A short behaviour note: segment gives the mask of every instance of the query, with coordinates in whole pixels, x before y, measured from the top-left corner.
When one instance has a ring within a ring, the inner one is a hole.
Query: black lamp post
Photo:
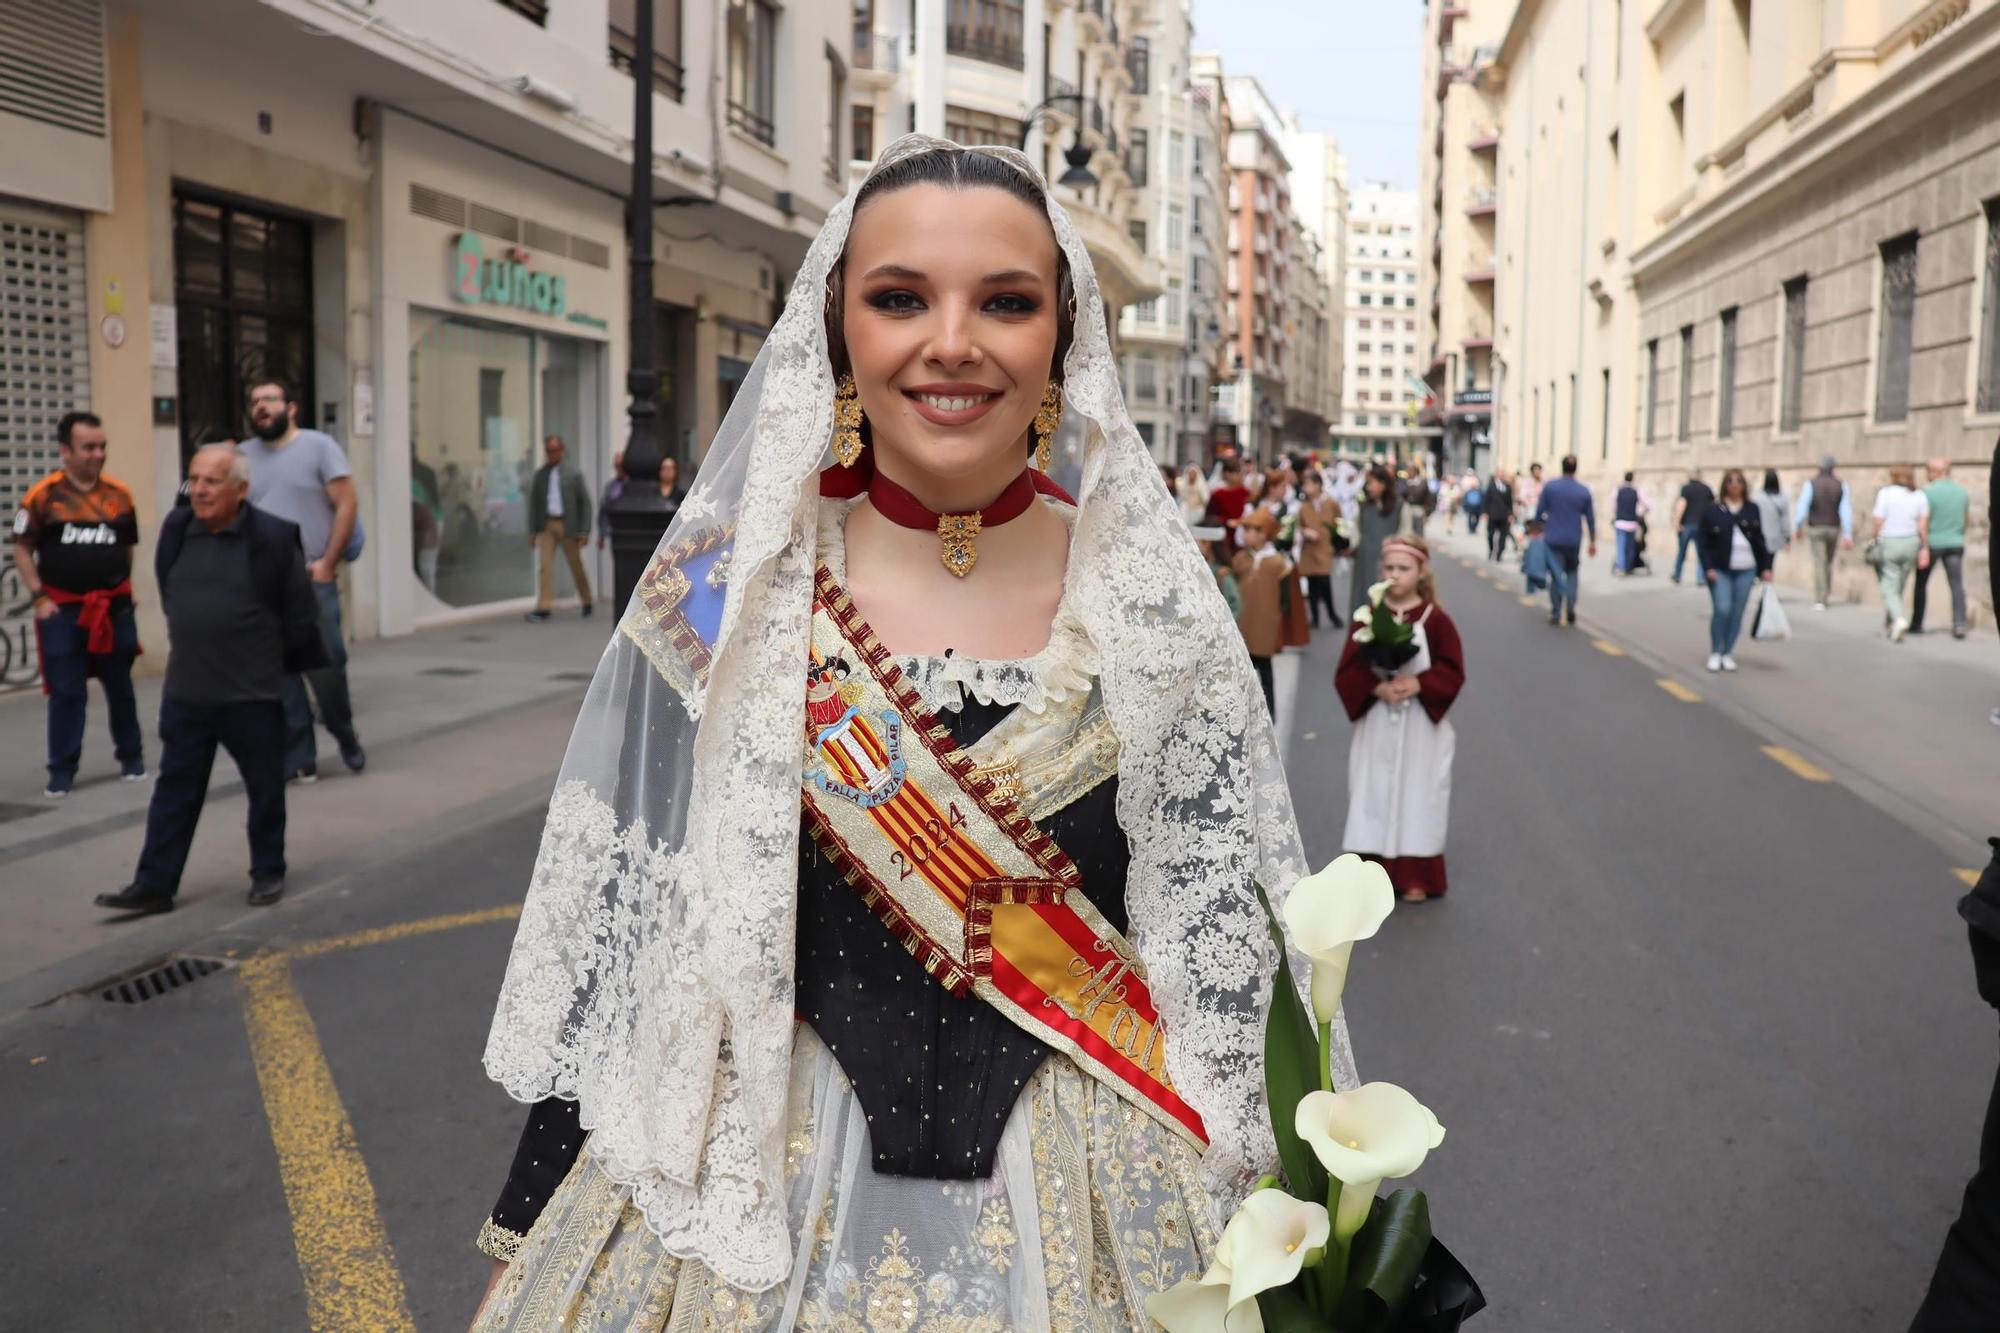
[[[661,493],[657,480],[662,458],[658,437],[658,372],[654,357],[653,242],[653,178],[654,4],[645,1],[634,6],[634,52],[631,64],[634,87],[633,162],[628,215],[629,275],[629,433],[622,470],[625,482],[618,497],[607,505],[613,560],[613,608],[620,617],[674,513]]]
[[[1063,153],[1068,168],[1055,183],[1080,191],[1098,184],[1098,179],[1088,168],[1094,152],[1081,142],[1081,115],[1070,146]],[[1059,103],[1076,103],[1080,112],[1084,97],[1079,93],[1050,95],[1027,113],[1023,120],[1019,148],[1025,151],[1031,134],[1042,112]]]

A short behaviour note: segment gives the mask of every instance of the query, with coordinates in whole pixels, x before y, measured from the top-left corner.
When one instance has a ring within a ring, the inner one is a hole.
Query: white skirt
[[[1363,715],[1351,743],[1349,771],[1349,809],[1343,837],[1344,850],[1388,857],[1426,857],[1443,855],[1447,835],[1455,735],[1449,719],[1435,724],[1415,700],[1393,705],[1378,703]]]
[[[1217,1237],[1194,1148],[1060,1054],[1051,1054],[1012,1109],[990,1179],[944,1180],[878,1175],[871,1168],[865,1112],[837,1062],[807,1025],[795,1029],[787,1128],[787,1178],[795,1260],[790,1282],[757,1294],[730,1287],[700,1262],[667,1255],[625,1188],[604,1175],[587,1148],[534,1225],[474,1327],[476,1332],[586,1330],[614,1333],[718,1333],[722,1330],[828,1330],[833,1333],[997,1333],[1010,1330],[1145,1330],[1145,1299],[1207,1269]]]

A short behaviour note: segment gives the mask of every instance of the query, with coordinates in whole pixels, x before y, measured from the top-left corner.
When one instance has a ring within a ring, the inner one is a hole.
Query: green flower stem
[[[1348,1265],[1348,1244],[1340,1240],[1337,1234],[1330,1234],[1327,1248],[1317,1269],[1320,1300],[1323,1312],[1331,1320],[1337,1317],[1344,1294]],[[1338,1178],[1329,1175],[1327,1209],[1330,1220],[1337,1217],[1342,1184]]]
[[[1318,1025],[1319,1084],[1321,1089],[1330,1093],[1333,1089],[1330,1066],[1331,1048],[1331,1025],[1329,1021]]]
[[[1267,1189],[1276,1187],[1279,1182],[1278,1177],[1273,1174],[1267,1174],[1260,1177],[1254,1184],[1252,1188],[1252,1193]]]

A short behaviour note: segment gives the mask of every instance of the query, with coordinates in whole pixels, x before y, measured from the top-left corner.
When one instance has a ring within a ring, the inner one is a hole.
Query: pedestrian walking
[[[231,446],[211,445],[198,450],[189,466],[189,506],[175,508],[162,523],[154,564],[171,640],[159,722],[162,752],[135,877],[123,890],[96,896],[97,906],[121,912],[145,914],[171,911],[205,799],[218,745],[229,753],[239,769],[247,798],[252,906],[272,904],[284,893],[286,805],[284,764],[288,728],[282,689],[285,676],[318,668],[327,660],[320,615],[298,527],[248,503],[249,462]]]
[[[541,623],[551,618],[555,594],[555,562],[558,551],[565,557],[579,596],[581,617],[588,618],[593,614],[591,587],[581,551],[590,531],[591,503],[581,474],[567,462],[566,441],[552,433],[544,439],[545,464],[532,477],[527,496],[530,540],[538,555],[537,603],[524,618]]]
[[[1294,563],[1271,543],[1278,525],[1267,509],[1253,510],[1240,526],[1244,544],[1231,561],[1241,607],[1236,620],[1257,675],[1268,709],[1275,715],[1274,683],[1272,658],[1287,645],[1283,586],[1293,578]]]
[[[1237,529],[1250,505],[1251,495],[1243,480],[1244,474],[1240,463],[1232,459],[1222,464],[1220,485],[1211,489],[1204,519],[1205,525],[1222,527],[1225,534],[1223,543],[1225,552],[1231,556],[1241,547],[1241,538]]]
[[[1513,536],[1513,526],[1516,510],[1516,498],[1511,474],[1503,469],[1496,469],[1485,491],[1482,507],[1488,530],[1489,559],[1496,562],[1503,559],[1508,542]]]
[[[1184,520],[1192,527],[1203,523],[1207,511],[1209,488],[1197,464],[1190,462],[1184,467],[1172,486]]]
[[[1871,562],[1876,566],[1883,605],[1885,632],[1892,642],[1901,642],[1909,627],[1902,596],[1911,573],[1931,560],[1928,546],[1929,506],[1925,493],[1914,488],[1914,469],[1907,464],[1889,468],[1889,483],[1877,492],[1872,512],[1874,531]]]
[[[1757,581],[1770,582],[1773,558],[1763,527],[1762,512],[1749,493],[1747,479],[1742,469],[1730,468],[1721,479],[1721,494],[1699,520],[1700,561],[1712,600],[1709,636],[1711,650],[1705,667],[1710,672],[1738,670],[1732,651],[1739,638],[1749,597]]]
[[[613,455],[611,473],[603,488],[597,508],[596,526],[598,550],[606,549],[610,533],[610,514],[615,504],[622,496],[626,482],[623,474],[624,450],[619,450]]]
[[[1700,477],[1696,471],[1680,489],[1671,521],[1677,533],[1677,546],[1671,581],[1677,585],[1682,583],[1687,553],[1691,546],[1695,549],[1698,573],[1703,572],[1701,548],[1697,539],[1702,517],[1714,503],[1714,493]]]
[[[1800,490],[1793,516],[1793,531],[1805,533],[1813,563],[1815,610],[1825,610],[1832,594],[1832,575],[1838,550],[1851,548],[1853,540],[1853,523],[1850,491],[1847,483],[1837,475],[1833,455],[1821,457],[1818,473]]]
[[[1543,465],[1539,462],[1530,463],[1528,479],[1518,484],[1519,506],[1523,514],[1530,515],[1535,513],[1544,484],[1544,474]]]
[[[1963,1193],[1960,1213],[1950,1225],[1924,1299],[1908,1333],[1985,1333],[2000,1326],[2000,1075],[1996,1075],[1985,1113],[1976,1168]],[[1994,855],[1978,881],[1956,906],[1967,925],[1977,993],[1984,1003],[2000,1011],[2000,838],[1988,838]],[[2000,566],[1996,566],[1995,590],[2000,594]]]
[[[1580,586],[1580,564],[1587,529],[1589,557],[1596,558],[1597,536],[1593,497],[1589,489],[1574,478],[1578,463],[1574,455],[1566,455],[1561,461],[1562,475],[1543,486],[1533,515],[1544,522],[1544,537],[1558,574],[1551,584],[1550,624],[1562,624],[1565,614],[1568,625],[1575,625]]]
[[[130,573],[138,529],[132,494],[104,471],[109,442],[99,417],[76,411],[63,416],[56,427],[60,468],[31,486],[14,517],[12,553],[16,571],[32,600],[43,691],[47,699],[45,799],[60,800],[70,795],[80,762],[85,730],[89,679],[95,675],[103,689],[116,758],[124,781],[144,780],[143,740],[131,678],[132,663],[139,650]]]
[[[1350,611],[1368,601],[1368,590],[1377,580],[1378,562],[1382,544],[1386,538],[1404,532],[1403,502],[1398,498],[1394,475],[1384,465],[1371,466],[1366,474],[1358,507],[1351,558],[1352,568],[1349,602]]]
[[[1306,586],[1306,600],[1312,629],[1320,628],[1320,613],[1323,607],[1332,628],[1341,628],[1343,621],[1337,611],[1333,591],[1333,574],[1336,555],[1349,545],[1343,530],[1340,506],[1327,492],[1322,475],[1316,470],[1307,470],[1303,482],[1304,495],[1297,512],[1295,559]]]
[[[1476,474],[1468,471],[1462,482],[1459,503],[1466,517],[1468,535],[1477,536],[1484,505],[1485,491]]]
[[[1615,534],[1614,575],[1629,576],[1639,564],[1640,539],[1643,520],[1649,508],[1645,497],[1635,482],[1635,473],[1626,471],[1615,497],[1613,526]]]
[[[1427,545],[1422,537],[1402,536],[1385,540],[1381,555],[1385,611],[1413,627],[1415,655],[1391,670],[1357,636],[1371,625],[1357,618],[1336,667],[1335,688],[1350,719],[1356,724],[1349,757],[1349,803],[1342,847],[1383,865],[1403,902],[1420,902],[1444,895],[1449,885],[1444,861],[1456,734],[1446,716],[1466,681],[1463,651],[1455,624],[1440,606]]]
[[[288,781],[311,782],[317,779],[317,748],[313,711],[335,740],[344,764],[355,773],[365,768],[366,756],[355,728],[346,669],[347,657],[336,574],[356,527],[356,499],[351,468],[339,444],[321,431],[298,428],[290,386],[280,379],[266,378],[251,383],[248,406],[253,435],[237,446],[249,462],[249,501],[262,512],[297,525],[306,554],[307,568],[319,609],[327,664],[306,674],[287,674],[283,693],[287,730],[284,770]]]
[[[1927,607],[1927,586],[1932,572],[1942,566],[1947,579],[1951,601],[1953,638],[1963,639],[1967,634],[1968,616],[1963,574],[1966,522],[1969,509],[1969,492],[1952,478],[1950,461],[1935,457],[1926,464],[1928,483],[1922,492],[1929,508],[1928,537],[1930,559],[1917,567],[1909,629],[1910,634],[1923,634]]]
[[[1776,554],[1788,545],[1793,535],[1793,528],[1790,505],[1776,469],[1767,469],[1760,489],[1753,494],[1753,500],[1757,506],[1767,546],[1775,559]]]

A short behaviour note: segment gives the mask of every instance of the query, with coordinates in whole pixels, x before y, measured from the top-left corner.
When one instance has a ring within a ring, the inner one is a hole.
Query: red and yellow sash
[[[925,706],[824,565],[817,571],[807,678],[808,714],[803,791],[805,818],[816,843],[923,966],[955,994],[975,993],[1024,1029],[1073,1059],[1200,1147],[1207,1142],[1200,1117],[1175,1091],[1165,1065],[1165,1035],[1135,950],[1080,891],[1078,871],[1063,852],[991,778],[984,775]]]

